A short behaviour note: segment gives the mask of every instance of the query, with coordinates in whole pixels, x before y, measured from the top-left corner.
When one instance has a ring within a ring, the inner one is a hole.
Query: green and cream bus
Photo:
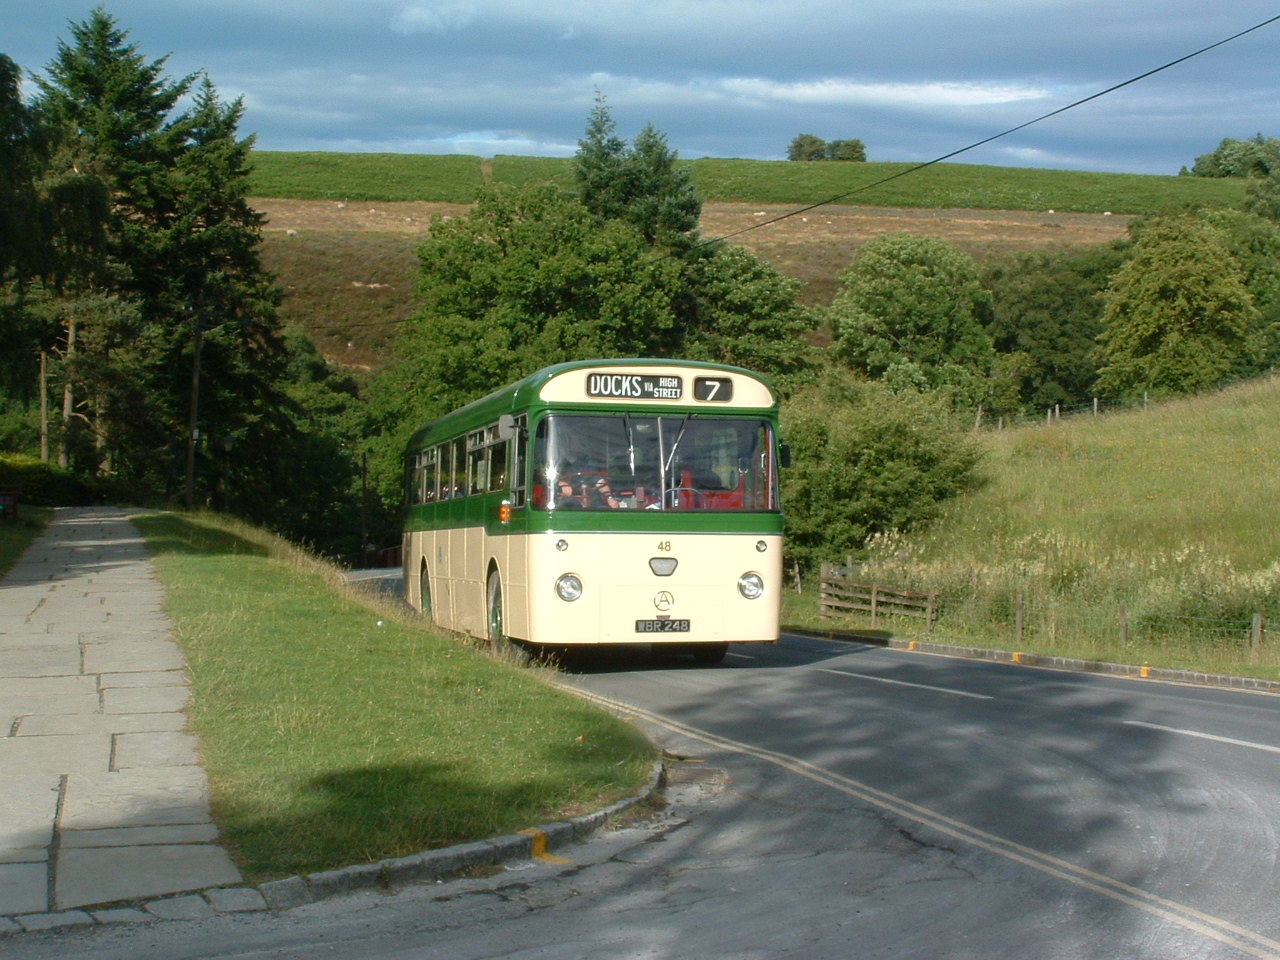
[[[692,654],[703,663],[720,662],[732,642],[777,641],[782,571],[782,519],[778,496],[778,469],[787,452],[777,438],[778,394],[764,378],[738,367],[650,358],[570,362],[548,367],[426,425],[414,435],[406,451],[407,518],[403,542],[406,600],[443,627],[487,639],[497,647],[519,646],[523,651],[591,644],[653,644]]]

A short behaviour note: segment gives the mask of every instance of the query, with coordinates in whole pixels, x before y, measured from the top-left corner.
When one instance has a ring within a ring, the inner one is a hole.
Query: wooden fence
[[[940,597],[936,592],[894,590],[878,584],[860,584],[852,581],[849,567],[824,562],[821,568],[819,583],[820,616],[825,620],[840,614],[868,613],[874,625],[881,615],[905,615],[924,619],[930,633],[944,610],[962,631],[964,622],[1008,623],[1014,649],[1020,649],[1027,633],[1035,635],[1052,647],[1060,636],[1113,636],[1125,647],[1130,644],[1132,627],[1126,603],[1120,602],[1114,612],[1077,611],[1055,606],[1040,612],[1033,622],[1021,591],[1007,608],[994,615],[990,606],[973,613],[974,602]],[[1170,617],[1170,624],[1182,624],[1183,633],[1199,634],[1200,638],[1243,644],[1251,663],[1258,664],[1261,660],[1268,632],[1266,620],[1261,612],[1255,612],[1247,625],[1238,621],[1196,621],[1192,618]],[[1080,622],[1072,629],[1070,621],[1092,622],[1092,629],[1080,630]]]
[[[846,569],[830,563],[823,563],[820,576],[820,615],[826,619],[837,613],[860,612],[869,613],[873,625],[881,614],[907,615],[925,619],[927,630],[931,632],[939,614],[937,594],[895,590],[876,585],[855,584],[851,582]]]

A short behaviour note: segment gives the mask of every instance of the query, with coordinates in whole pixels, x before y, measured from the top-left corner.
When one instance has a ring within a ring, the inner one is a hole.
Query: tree
[[[5,240],[0,246],[0,284],[13,279],[28,280],[38,271],[40,236],[35,186],[39,145],[35,118],[20,96],[21,71],[11,59],[0,54],[0,236]]]
[[[1092,397],[1097,368],[1096,339],[1102,328],[1103,292],[1125,254],[1119,245],[1081,251],[1024,251],[992,261],[982,270],[981,281],[992,294],[992,315],[987,330],[997,351],[1002,354],[1023,353],[1030,362],[1019,388],[1021,402],[1040,411],[1059,404],[1069,406],[1088,402]]]
[[[398,496],[400,454],[409,433],[427,420],[551,363],[601,356],[678,355],[681,332],[677,327],[675,302],[682,289],[681,260],[655,255],[627,220],[600,220],[580,202],[547,184],[508,192],[485,190],[467,217],[434,221],[428,239],[418,248],[419,273],[414,287],[420,306],[401,331],[393,363],[371,388],[369,435],[379,436],[374,474],[386,500]]]
[[[193,474],[204,478],[199,499],[207,500],[226,454],[208,440],[223,437],[234,446],[241,482],[238,499],[242,514],[261,520],[269,509],[249,492],[279,478],[278,453],[288,444],[297,412],[279,386],[286,360],[276,309],[278,293],[260,261],[261,219],[246,202],[252,138],[238,139],[242,102],[222,103],[210,79],[195,74],[173,81],[164,75],[164,59],[148,61],[100,6],[82,23],[71,25],[72,43],[61,43],[45,77],[38,81],[37,114],[51,132],[53,147],[42,191],[54,228],[48,303],[64,325],[58,371],[64,383],[63,421],[87,425],[86,446],[68,445],[67,456],[92,472],[110,473],[141,497],[192,497]]]
[[[1225,137],[1214,152],[1197,157],[1190,173],[1195,176],[1206,177],[1266,177],[1275,169],[1273,165],[1280,142],[1259,133],[1252,138],[1243,141]]]
[[[781,474],[788,557],[809,568],[824,560],[839,560],[863,546],[874,534],[914,528],[936,517],[942,503],[974,485],[978,450],[953,428],[945,406],[932,396],[894,393],[886,384],[862,381],[853,374],[832,370],[784,404],[781,428],[793,450],[793,466]]]
[[[839,139],[828,142],[811,134],[799,134],[789,145],[787,156],[788,161],[820,161],[824,160],[862,162],[866,160],[865,146],[860,139]]]
[[[840,279],[843,286],[834,297],[830,312],[834,330],[833,352],[848,367],[902,388],[910,386],[948,392],[959,406],[975,407],[981,402],[994,357],[992,343],[984,328],[990,316],[990,294],[981,286],[974,261],[941,239],[899,234],[879,237],[866,243]]]
[[[788,147],[787,157],[788,161],[812,161],[821,160],[826,157],[826,145],[825,141],[812,134],[798,134]]]
[[[1257,311],[1256,321],[1249,334],[1250,344],[1240,355],[1231,371],[1231,377],[1246,378],[1263,374],[1280,364],[1280,223],[1252,212],[1216,208],[1200,213],[1201,219],[1216,230],[1223,245],[1239,266],[1243,282]],[[1255,179],[1250,185],[1263,182]]]
[[[815,351],[804,337],[814,324],[810,311],[797,303],[800,282],[779,274],[771,265],[741,248],[725,246],[716,250],[714,255],[701,259],[691,268],[690,309],[697,322],[686,330],[681,354],[685,357],[733,364],[767,373],[782,392],[788,394],[812,378],[816,365]]]
[[[597,99],[573,165],[579,196],[586,208],[603,220],[627,222],[639,232],[647,244],[688,250],[696,240],[696,229],[701,210],[701,203],[689,178],[688,170],[678,166],[678,154],[667,146],[666,137],[649,124],[644,127],[630,147],[616,135],[614,122],[602,97]]]
[[[1273,222],[1280,223],[1280,140],[1268,139],[1262,150],[1262,161],[1268,170],[1265,174],[1252,177],[1246,187],[1246,198],[1242,205],[1244,210]]]
[[[866,162],[866,151],[864,143],[859,139],[831,140],[826,146],[826,158],[834,161],[855,162]]]
[[[57,143],[51,170],[49,200],[59,215],[59,231],[67,223],[59,286],[82,304],[98,298],[114,298],[119,310],[68,310],[64,316],[63,359],[63,420],[91,426],[95,470],[111,464],[110,438],[116,431],[104,413],[113,390],[136,383],[135,372],[117,361],[116,350],[138,339],[137,312],[127,302],[139,244],[146,245],[154,211],[164,205],[156,191],[175,144],[166,118],[190,87],[190,78],[171,83],[163,78],[163,59],[148,63],[100,6],[83,22],[70,25],[74,45],[60,41],[46,78],[37,78],[39,115]],[[72,436],[64,429],[60,464],[70,462]],[[82,197],[94,199],[83,212],[75,210],[75,201]]]
[[[1237,364],[1248,362],[1252,331],[1257,327],[1258,312],[1246,287],[1240,264],[1230,255],[1216,230],[1195,217],[1162,218],[1144,225],[1129,259],[1116,273],[1106,293],[1101,342],[1102,365],[1098,375],[1098,390],[1105,395],[1121,397],[1181,395],[1217,384]]]

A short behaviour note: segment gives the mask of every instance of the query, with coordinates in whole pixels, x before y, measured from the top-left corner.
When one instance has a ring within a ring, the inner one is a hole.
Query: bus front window
[[[755,418],[703,417],[689,415],[639,416],[628,413],[608,416],[554,415],[541,420],[535,432],[535,482],[548,490],[544,504],[548,509],[614,509],[754,511],[777,509],[773,437],[767,422]]]

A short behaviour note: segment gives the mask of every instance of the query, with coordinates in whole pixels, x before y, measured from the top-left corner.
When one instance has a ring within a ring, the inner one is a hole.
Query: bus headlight
[[[569,602],[575,601],[581,597],[583,590],[583,586],[579,577],[573,574],[564,574],[557,579],[555,587],[557,595],[564,601]]]
[[[764,583],[762,577],[756,573],[745,573],[738,578],[738,590],[743,597],[749,600],[757,599],[763,595],[765,591]]]

